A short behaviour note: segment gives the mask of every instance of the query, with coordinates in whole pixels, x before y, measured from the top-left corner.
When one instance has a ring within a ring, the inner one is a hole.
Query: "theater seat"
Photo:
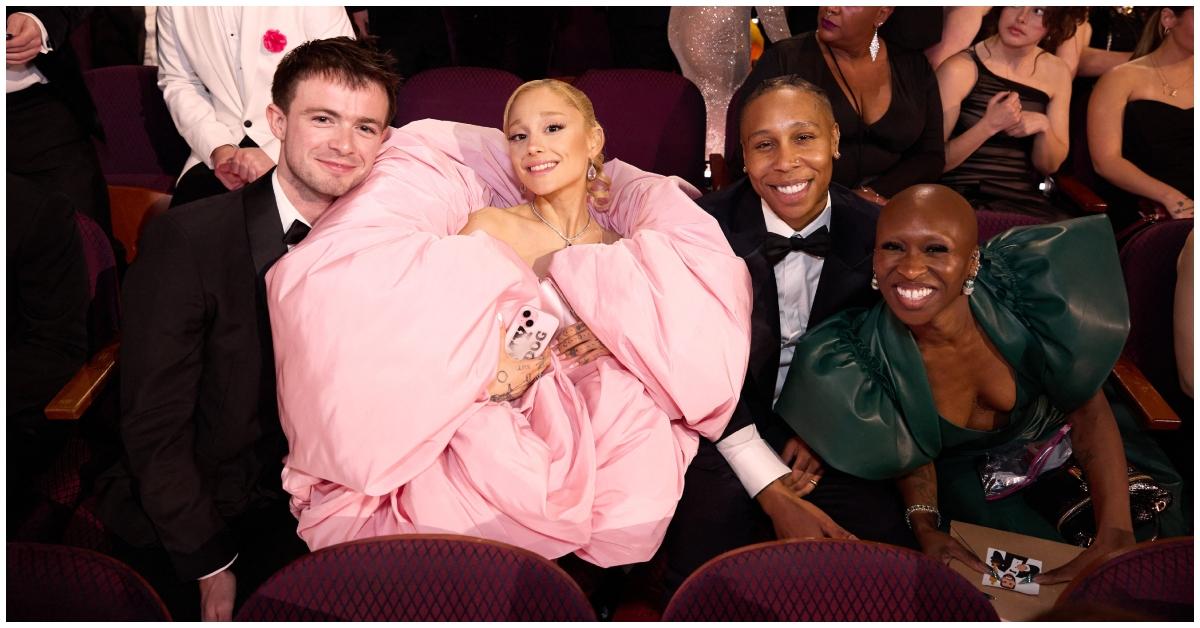
[[[893,546],[863,541],[808,540],[770,542],[733,550],[715,558],[690,576],[671,599],[662,619],[668,621],[995,621],[999,620],[990,602],[961,576],[948,567],[918,552]]]
[[[115,185],[109,185],[108,190],[111,212],[113,235],[124,247],[126,255],[126,262],[132,263],[136,256],[138,239],[144,226],[149,219],[165,211],[170,205],[171,195],[157,190],[147,188]]]
[[[1190,417],[1192,413],[1192,400],[1183,393],[1179,385],[1174,346],[1173,319],[1176,278],[1176,262],[1188,236],[1192,232],[1194,220],[1172,220],[1151,225],[1132,236],[1120,249],[1120,261],[1130,305],[1130,331],[1123,354],[1134,364],[1177,412]]]
[[[1194,619],[1194,538],[1186,537],[1142,543],[1114,553],[1077,576],[1060,596],[1055,606],[1089,607],[1100,606],[1134,612],[1154,619],[1172,621],[1190,621]]]
[[[157,594],[144,579],[124,563],[90,550],[66,546],[9,542],[7,548],[6,620],[14,621],[170,621],[170,615]]]
[[[456,66],[425,70],[409,78],[397,91],[397,107],[393,125],[399,127],[411,122],[427,118],[465,123],[498,129],[502,124],[504,108],[508,98],[522,83],[519,77],[504,70],[476,67]]]
[[[587,71],[575,80],[574,86],[584,92],[593,103],[598,120],[605,130],[605,159],[616,158],[649,172],[680,177],[698,188],[704,187],[706,113],[703,98],[696,86],[680,75],[656,70],[610,69]]]
[[[153,66],[126,65],[97,68],[83,73],[84,79],[95,103],[105,136],[105,140],[95,142],[102,171],[109,185],[135,186],[170,193],[190,152],[186,143],[178,133],[157,83],[157,68]]]
[[[88,314],[89,359],[48,404],[45,410],[46,418],[54,420],[78,420],[86,412],[114,374],[117,351],[117,336],[120,324],[119,293],[115,256],[107,238],[99,226],[87,216],[75,213],[88,271],[90,304]]]
[[[497,542],[454,535],[398,535],[339,544],[303,556],[280,570],[251,595],[235,617],[239,621],[595,621],[592,609],[577,585],[557,566],[532,552]]]

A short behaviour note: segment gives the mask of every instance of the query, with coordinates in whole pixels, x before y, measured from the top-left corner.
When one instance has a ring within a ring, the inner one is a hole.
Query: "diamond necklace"
[[[569,237],[565,235],[557,228],[543,217],[537,209],[534,201],[528,203],[531,210],[540,221],[548,227],[565,242],[568,247],[573,245],[574,241],[582,237],[590,226],[591,222],[590,210],[588,213],[588,220],[582,229],[573,236]]]

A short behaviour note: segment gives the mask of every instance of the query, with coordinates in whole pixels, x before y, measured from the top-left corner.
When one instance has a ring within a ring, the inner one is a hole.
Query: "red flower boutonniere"
[[[263,45],[265,49],[273,53],[278,53],[283,51],[287,44],[287,37],[277,29],[268,29],[263,36]]]

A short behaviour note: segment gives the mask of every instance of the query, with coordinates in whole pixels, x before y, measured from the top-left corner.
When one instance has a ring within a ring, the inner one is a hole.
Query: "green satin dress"
[[[845,311],[809,331],[799,342],[776,410],[827,464],[850,474],[869,479],[895,478],[933,460],[937,464],[940,508],[945,522],[953,519],[1053,539],[1062,540],[1052,525],[1026,505],[1022,493],[991,502],[985,501],[977,469],[978,457],[989,449],[1018,440],[1025,441],[1046,437],[1065,422],[1067,414],[1091,398],[1104,384],[1123,347],[1128,330],[1128,306],[1111,226],[1104,216],[1012,229],[981,246],[980,268],[969,304],[977,322],[1011,368],[1016,380],[1016,401],[1005,426],[990,432],[959,427],[939,416],[919,349],[909,330],[882,302],[872,308]],[[1155,477],[1178,498],[1180,479],[1156,444],[1138,430],[1126,412],[1116,411],[1130,461]],[[1177,505],[1173,517],[1161,518],[1164,534],[1179,533]]]

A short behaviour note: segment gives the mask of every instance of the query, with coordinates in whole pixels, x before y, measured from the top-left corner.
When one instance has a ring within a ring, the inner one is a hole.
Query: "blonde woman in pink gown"
[[[584,95],[557,81],[526,84],[510,100],[503,131],[426,119],[391,131],[368,179],[328,210],[307,238],[272,268],[268,281],[281,419],[290,447],[283,475],[301,535],[313,549],[359,538],[402,533],[451,533],[484,537],[525,547],[551,559],[573,552],[601,567],[645,561],[657,550],[682,491],[684,474],[701,437],[718,438],[734,409],[749,350],[750,285],[746,268],[729,248],[716,223],[690,200],[699,194],[686,183],[602,160],[603,134]],[[513,361],[500,352],[500,330],[525,303],[550,311],[538,290],[541,277],[553,280],[582,325],[567,328],[544,361]],[[516,387],[498,373],[524,367]]]

